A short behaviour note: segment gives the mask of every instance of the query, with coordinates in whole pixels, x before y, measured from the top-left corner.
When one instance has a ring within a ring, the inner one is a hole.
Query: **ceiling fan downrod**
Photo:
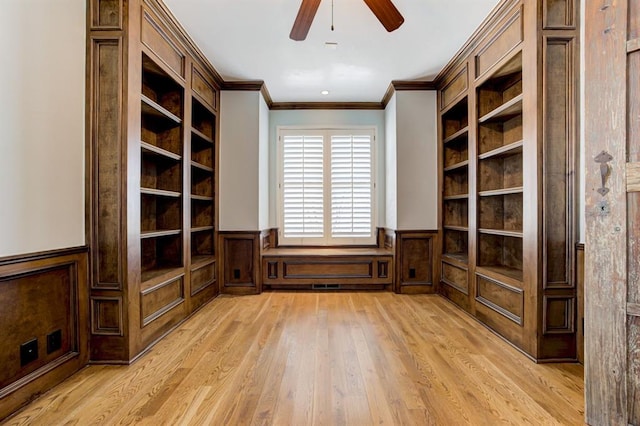
[[[331,31],[334,31],[334,0],[332,0],[331,5]]]

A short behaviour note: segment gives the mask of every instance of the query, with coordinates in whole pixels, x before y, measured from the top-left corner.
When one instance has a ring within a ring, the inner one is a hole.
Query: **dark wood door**
[[[640,425],[640,90],[640,0],[602,0],[586,2],[585,73],[585,171],[586,175],[585,330],[585,376],[586,420],[591,425]]]

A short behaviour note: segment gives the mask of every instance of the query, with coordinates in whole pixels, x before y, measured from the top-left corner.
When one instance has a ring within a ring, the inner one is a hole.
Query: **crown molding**
[[[383,110],[385,106],[380,102],[273,102],[270,108],[272,110]]]
[[[438,90],[434,81],[410,80],[393,80],[389,85],[387,90],[381,101],[381,103],[385,108],[395,92],[398,91],[419,91]]]
[[[397,91],[423,91],[436,90],[436,86],[434,81],[410,80],[393,80],[390,85]]]
[[[222,87],[222,90],[237,91],[260,91],[267,105],[271,110],[273,102],[269,92],[265,83],[261,80],[248,80],[246,81],[225,81]]]
[[[222,90],[239,91],[261,91],[263,86],[265,85],[264,81],[260,80],[246,80],[241,81],[225,81],[222,87]]]

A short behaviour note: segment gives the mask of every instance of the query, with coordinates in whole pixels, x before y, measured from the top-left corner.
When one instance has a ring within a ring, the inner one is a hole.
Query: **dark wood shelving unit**
[[[90,9],[97,12],[88,17],[87,44],[88,113],[87,171],[91,184],[87,193],[88,222],[87,239],[92,254],[91,273],[97,284],[89,289],[92,302],[90,337],[91,359],[97,362],[130,363],[218,293],[215,242],[217,238],[217,186],[218,117],[221,80],[209,62],[197,48],[161,2],[153,0],[105,1],[89,0]],[[94,19],[98,15],[113,19],[105,26]]]
[[[514,0],[500,3],[493,20],[487,22],[437,78],[439,110],[440,225],[441,229],[439,284],[440,293],[536,360],[574,360],[576,355],[576,325],[575,245],[577,241],[576,176],[578,133],[579,75],[579,3],[561,0],[557,2]]]
[[[507,285],[500,277],[506,276],[512,278],[516,275],[509,271],[522,271],[523,255],[523,132],[522,128],[523,116],[522,53],[517,53],[504,65],[492,73],[476,90],[478,122],[477,213],[477,247],[476,266],[486,268],[498,274],[493,276],[494,282]]]
[[[191,231],[190,256],[199,261],[191,265],[192,270],[202,268],[214,261],[216,253],[215,206],[214,202],[215,174],[215,158],[214,141],[216,137],[216,113],[195,97],[192,97],[191,146]]]
[[[184,263],[181,239],[183,232],[182,201],[183,175],[182,154],[184,150],[183,132],[179,130],[183,121],[183,112],[184,88],[150,58],[143,53],[141,108],[141,134],[145,135],[140,143],[141,155],[141,238],[142,287],[148,286],[144,278],[154,279],[159,275],[153,271],[177,270]],[[165,133],[175,127],[178,131]],[[152,143],[161,141],[160,146]]]
[[[441,216],[442,222],[441,263],[440,267],[441,273],[440,282],[446,285],[453,292],[466,292],[468,271],[469,251],[469,176],[470,165],[469,148],[470,127],[469,98],[465,91],[456,97],[441,113],[440,124],[442,141],[441,146],[442,194]]]

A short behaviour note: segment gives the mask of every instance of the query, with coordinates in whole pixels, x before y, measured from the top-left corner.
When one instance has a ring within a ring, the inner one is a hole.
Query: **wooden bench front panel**
[[[373,285],[382,286],[392,284],[393,274],[393,259],[392,255],[380,256],[310,256],[263,256],[263,284],[277,286],[293,285],[297,286],[338,285],[342,288],[347,288],[354,285],[359,286]]]

